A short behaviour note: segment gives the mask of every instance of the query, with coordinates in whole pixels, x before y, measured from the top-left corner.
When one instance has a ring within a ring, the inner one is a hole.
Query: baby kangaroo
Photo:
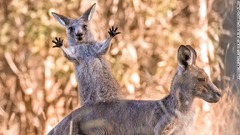
[[[117,99],[92,103],[79,108],[68,115],[48,134],[51,135],[65,135],[69,134],[80,135],[98,135],[102,134],[107,135],[152,135],[177,134],[181,129],[175,129],[186,123],[185,119],[180,117],[188,115],[195,97],[200,98],[210,103],[218,102],[222,94],[222,93],[210,80],[208,76],[204,71],[204,70],[195,65],[195,63],[197,56],[195,51],[190,45],[181,45],[178,50],[178,69],[172,81],[171,86],[170,94],[161,100],[150,101],[136,100],[117,100]]]
[[[95,7],[94,3],[88,10],[84,12],[82,16],[77,19],[72,19],[56,13],[51,13],[58,21],[62,25],[67,28],[66,29],[68,40],[68,48],[63,47],[63,42],[60,38],[56,38],[53,42],[56,45],[52,47],[57,47],[61,48],[63,52],[65,57],[70,61],[74,63],[78,84],[78,90],[80,94],[81,105],[84,105],[85,103],[94,102],[102,100],[115,98],[119,98],[121,94],[121,90],[120,86],[111,72],[111,70],[105,59],[103,57],[106,53],[110,45],[110,42],[113,37],[121,32],[117,32],[117,28],[112,27],[108,32],[110,34],[104,42],[99,42],[95,40],[88,26],[88,24],[92,17]]]

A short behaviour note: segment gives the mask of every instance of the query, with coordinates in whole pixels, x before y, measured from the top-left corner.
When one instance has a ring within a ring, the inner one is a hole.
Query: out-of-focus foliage
[[[223,52],[218,46],[219,39],[218,36],[223,32],[222,25],[222,21],[224,17],[224,13],[232,9],[235,2],[222,0],[186,0],[182,1],[176,0],[107,0],[103,1],[83,0],[43,0],[39,1],[29,0],[4,0],[0,2],[0,73],[0,134],[10,135],[15,134],[23,135],[30,134],[44,134],[48,131],[67,114],[75,108],[79,106],[76,80],[74,75],[73,64],[65,59],[60,49],[52,48],[52,40],[57,36],[63,37],[66,44],[66,36],[64,28],[50,15],[52,11],[74,18],[78,17],[89,7],[95,2],[97,2],[96,12],[91,23],[91,28],[94,35],[97,40],[103,40],[106,38],[108,29],[111,25],[117,26],[122,33],[113,39],[111,49],[106,57],[109,61],[113,69],[114,73],[122,87],[127,99],[159,99],[168,94],[171,80],[177,68],[176,52],[179,44],[190,44],[196,49],[199,55],[198,64],[210,73],[213,80],[223,81],[220,69],[223,69],[223,63],[217,54]],[[195,122],[190,132],[194,133],[199,132],[215,135],[230,134],[235,132],[233,119],[238,115],[236,107],[237,103],[236,95],[231,95],[231,86],[227,87],[225,96],[220,103],[213,106],[201,101],[196,101],[195,105],[196,111]],[[229,131],[222,131],[223,127]],[[225,106],[223,110],[220,106]]]

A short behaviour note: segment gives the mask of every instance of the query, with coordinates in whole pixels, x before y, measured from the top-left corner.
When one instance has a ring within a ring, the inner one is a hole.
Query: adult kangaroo
[[[190,110],[195,97],[200,98],[210,103],[217,103],[221,97],[222,93],[211,81],[204,70],[195,65],[195,63],[197,56],[196,52],[190,45],[181,45],[179,48],[177,57],[179,66],[171,84],[170,94],[164,98],[160,100],[149,101],[143,100],[110,100],[92,103],[79,108],[68,115],[48,134],[51,135],[66,135],[70,134],[79,135],[98,135],[102,134],[107,135],[153,135],[178,134],[178,133],[186,122],[183,116],[187,116],[191,112]]]

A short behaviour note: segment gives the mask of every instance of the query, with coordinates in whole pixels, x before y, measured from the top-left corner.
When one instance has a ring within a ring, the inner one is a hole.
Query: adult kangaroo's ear
[[[186,46],[191,52],[191,54],[193,58],[192,62],[194,63],[192,64],[195,64],[197,56],[197,54],[195,50],[189,45],[186,45]]]
[[[94,11],[95,11],[96,3],[95,3],[87,10],[86,10],[80,18],[86,21],[90,21],[92,18]]]
[[[65,27],[69,24],[70,20],[69,18],[64,16],[65,15],[61,15],[54,12],[51,12],[51,13],[58,22]]]
[[[178,54],[177,58],[178,58],[179,67],[184,71],[188,68],[187,67],[193,64],[193,56],[189,48],[183,45],[181,45],[178,50]]]

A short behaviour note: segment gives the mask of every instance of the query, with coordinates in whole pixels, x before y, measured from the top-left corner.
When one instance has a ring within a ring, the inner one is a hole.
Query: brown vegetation
[[[222,88],[225,93],[220,102],[216,104],[209,104],[199,100],[195,101],[194,109],[195,113],[194,122],[189,132],[201,135],[238,135],[236,123],[239,118],[239,84],[230,77],[224,75],[224,60],[220,59],[220,55],[225,55],[219,46],[219,35],[223,33],[227,34],[231,36],[231,32],[224,31],[222,27],[222,23],[226,13],[232,11],[234,6],[233,0],[226,1],[224,0],[188,0],[184,1],[174,0],[167,1],[157,0],[118,0],[94,1],[80,0],[62,1],[44,0],[40,1],[22,0],[5,0],[0,2],[0,78],[0,134],[9,135],[16,134],[23,135],[44,134],[48,131],[67,114],[79,106],[76,80],[74,74],[73,65],[64,58],[62,52],[58,49],[52,49],[53,45],[51,41],[57,36],[63,37],[66,42],[66,35],[63,27],[51,16],[50,12],[53,11],[73,17],[79,17],[84,10],[95,2],[97,2],[96,10],[91,23],[91,29],[96,39],[105,39],[108,29],[112,25],[117,26],[122,33],[113,39],[112,46],[106,58],[108,59],[127,99],[158,99],[168,94],[171,80],[176,70],[177,66],[176,54],[178,46],[182,44],[190,44],[196,49],[199,56],[197,62],[199,66],[204,67],[214,81],[221,82]]]

